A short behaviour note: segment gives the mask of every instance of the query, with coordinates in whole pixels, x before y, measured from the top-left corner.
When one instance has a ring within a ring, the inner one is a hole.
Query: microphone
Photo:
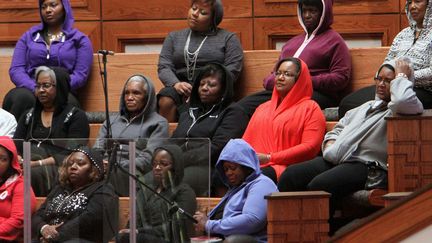
[[[114,51],[106,50],[98,50],[97,53],[104,55],[114,55],[115,54]]]

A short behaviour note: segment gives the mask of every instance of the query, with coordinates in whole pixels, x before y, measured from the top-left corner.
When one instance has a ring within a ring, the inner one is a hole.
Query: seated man
[[[304,61],[309,68],[312,79],[314,92],[311,98],[318,103],[322,109],[329,107],[338,106],[339,102],[341,98],[340,93],[346,88],[349,83],[351,75],[351,59],[348,48],[343,39],[338,33],[331,28],[331,24],[333,23],[332,0],[298,0],[298,15],[299,21],[305,32],[294,37],[283,46],[279,61],[288,57],[296,57]],[[263,80],[263,85],[266,90],[247,97],[238,102],[246,111],[250,117],[258,105],[270,99],[274,85],[275,74],[273,73]]]
[[[248,235],[258,242],[267,242],[267,201],[264,196],[273,192],[277,192],[276,186],[271,179],[261,173],[258,157],[252,147],[242,139],[231,139],[222,151],[216,165],[216,169],[221,179],[229,188],[227,192],[216,207],[209,213],[208,217],[202,212],[196,212],[194,217],[198,222],[195,227],[197,232],[206,232],[210,234],[225,237],[236,235],[245,235],[244,237],[236,236],[242,239]]]
[[[140,75],[132,75],[125,83],[120,100],[120,112],[114,116],[110,117],[109,125],[112,131],[112,138],[119,143],[116,155],[112,159],[116,161],[122,168],[129,169],[129,148],[128,144],[131,139],[139,139],[136,144],[136,162],[137,172],[144,174],[150,172],[152,168],[151,161],[153,149],[161,143],[161,139],[168,137],[168,122],[156,112],[156,98],[154,86],[151,80],[144,76]],[[128,196],[129,187],[128,176],[120,170],[116,170],[116,173],[112,173],[109,178],[119,196]],[[96,148],[109,149],[105,143],[106,134],[108,122],[105,121],[99,132],[98,138],[94,146]],[[107,163],[107,159],[103,162]]]
[[[312,160],[289,166],[281,176],[278,186],[281,191],[323,190],[331,193],[330,208],[330,216],[334,210],[334,202],[338,199],[359,190],[386,187],[387,155],[387,129],[385,117],[398,113],[405,114],[417,114],[423,112],[423,107],[413,90],[413,81],[407,79],[412,76],[413,71],[407,62],[402,60],[396,60],[396,66],[385,62],[379,69],[375,78],[376,87],[375,100],[369,101],[358,107],[347,112],[345,116],[339,121],[332,131],[327,133],[322,144],[323,157],[317,157]],[[371,186],[369,173],[378,169],[384,177],[381,184]]]

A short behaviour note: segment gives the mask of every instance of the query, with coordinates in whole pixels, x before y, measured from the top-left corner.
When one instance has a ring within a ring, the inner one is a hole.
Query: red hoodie
[[[266,164],[260,166],[262,167],[272,166],[275,170],[278,178],[285,168],[290,164],[301,162],[314,158],[319,153],[325,130],[325,118],[319,106],[315,101],[311,100],[312,90],[312,83],[309,71],[307,65],[301,60],[301,69],[299,77],[293,87],[282,101],[278,107],[277,104],[279,95],[274,87],[271,100],[264,103],[257,108],[250,121],[243,137],[254,149],[258,153],[262,153],[271,154],[271,160]]]
[[[12,153],[13,157],[11,162],[12,166],[16,173],[9,177],[0,187],[0,240],[15,241],[21,241],[23,232],[24,206],[24,180],[20,166],[18,162],[17,151],[13,140],[6,136],[0,136],[0,145]],[[31,199],[32,213],[35,211],[36,203],[36,199],[32,191]]]

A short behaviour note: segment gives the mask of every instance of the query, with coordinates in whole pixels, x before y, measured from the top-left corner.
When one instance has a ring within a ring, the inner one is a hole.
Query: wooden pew
[[[119,200],[119,227],[124,229],[128,222],[129,218],[129,197],[120,197]],[[221,198],[213,198],[201,197],[197,197],[197,210],[204,212],[210,212],[219,202]],[[37,209],[39,208],[41,204],[45,201],[46,197],[37,197]]]
[[[156,91],[159,91],[163,86],[158,77],[157,72],[158,54],[151,53],[131,54],[120,53],[113,56],[108,57],[107,69],[108,75],[108,80],[109,106],[110,111],[118,111],[120,95],[122,89],[125,81],[133,74],[143,74],[152,79],[155,85]],[[244,52],[244,68],[235,87],[237,100],[243,97],[258,91],[263,90],[262,85],[262,81],[273,69],[280,52],[275,50],[253,50]],[[380,47],[376,48],[354,48],[350,50],[353,66],[352,82],[347,91],[351,92],[372,84],[372,79],[376,71],[383,61],[388,51],[388,47]],[[83,109],[89,112],[100,111],[104,111],[105,105],[97,55],[95,55],[91,74],[87,84],[84,88],[80,89],[78,95]],[[4,95],[15,86],[10,80],[8,72],[11,60],[11,56],[0,56],[0,79],[2,83],[0,87],[0,101],[2,104]]]

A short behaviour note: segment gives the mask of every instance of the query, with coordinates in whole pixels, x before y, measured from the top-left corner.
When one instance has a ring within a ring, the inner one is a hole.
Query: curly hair
[[[78,151],[74,151],[66,157],[65,158],[59,168],[59,180],[60,184],[62,187],[66,187],[71,186],[71,184],[69,178],[68,169],[70,165],[71,164],[67,163],[72,154],[77,153],[83,153]],[[87,156],[85,156],[89,162],[92,168],[92,170],[90,174],[90,178],[92,183],[100,180],[100,174],[98,169],[93,164]]]

